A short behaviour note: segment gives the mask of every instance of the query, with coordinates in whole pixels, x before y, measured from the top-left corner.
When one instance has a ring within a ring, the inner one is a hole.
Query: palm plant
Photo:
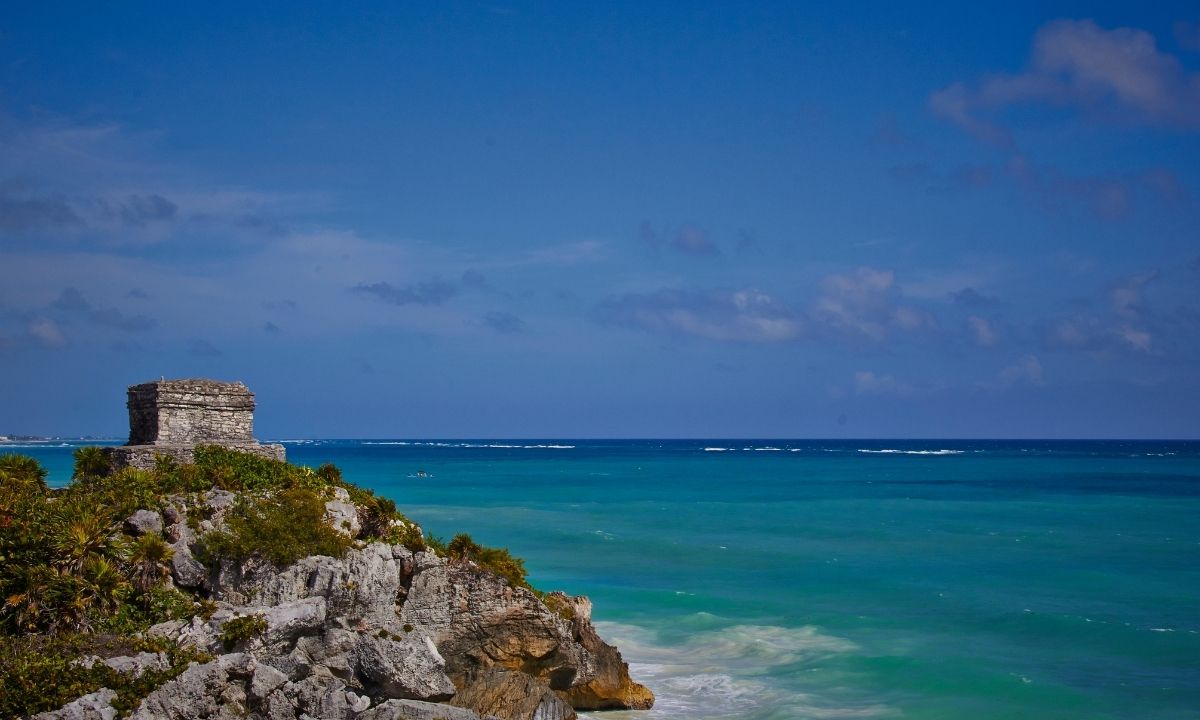
[[[116,563],[102,556],[93,556],[88,558],[82,568],[81,577],[85,584],[81,595],[83,611],[95,610],[105,614],[110,613],[116,609],[128,587],[128,582]]]
[[[78,479],[84,477],[93,477],[106,475],[111,471],[109,456],[99,447],[89,446],[76,449],[73,454],[75,463],[73,478]]]
[[[53,534],[52,543],[55,554],[54,565],[74,574],[79,574],[89,557],[113,557],[117,554],[119,541],[115,535],[116,523],[96,510],[79,505],[67,505],[56,509],[55,517],[58,531]]]
[[[135,590],[141,595],[145,595],[162,584],[170,574],[167,564],[173,556],[174,550],[156,534],[147,534],[140,537],[133,545],[130,557],[131,580]]]

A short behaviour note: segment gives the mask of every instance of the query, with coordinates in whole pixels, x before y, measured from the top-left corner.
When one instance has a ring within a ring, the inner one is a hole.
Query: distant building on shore
[[[170,457],[181,463],[191,462],[196,445],[212,444],[283,461],[285,457],[285,448],[278,444],[260,444],[253,436],[254,394],[241,382],[221,382],[208,379],[161,380],[129,386],[127,403],[130,423],[129,439],[127,445],[106,449],[115,468],[129,466],[152,469],[159,455]]]

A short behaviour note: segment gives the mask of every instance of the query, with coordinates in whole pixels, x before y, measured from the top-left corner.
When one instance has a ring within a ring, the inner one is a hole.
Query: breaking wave
[[[641,627],[600,621],[596,627],[603,637],[617,645],[630,665],[631,676],[648,686],[657,695],[653,710],[638,712],[609,712],[579,717],[597,720],[639,720],[743,718],[759,720],[790,718],[868,718],[884,714],[888,709],[873,703],[846,703],[812,693],[789,690],[773,672],[819,663],[824,658],[857,650],[857,646],[848,640],[824,634],[810,626],[794,628],[765,625],[739,625],[693,633],[681,645],[661,645],[654,633]],[[700,620],[713,620],[712,616],[701,614]]]
[[[558,444],[526,444],[492,443],[448,442],[428,441],[362,441],[361,445],[431,447],[450,448],[501,449],[574,449],[576,445]]]
[[[869,454],[895,454],[918,455],[955,455],[962,454],[966,451],[948,449],[926,450],[881,449],[858,449],[857,452]]]

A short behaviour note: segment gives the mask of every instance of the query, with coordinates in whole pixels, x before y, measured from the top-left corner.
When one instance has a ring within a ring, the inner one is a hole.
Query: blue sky
[[[237,4],[5,5],[0,29],[0,432],[119,435],[125,431],[124,386],[162,376],[243,379],[259,394],[258,433],[271,437],[1200,437],[1200,13],[1188,3],[875,4],[729,3],[507,3],[355,4]]]

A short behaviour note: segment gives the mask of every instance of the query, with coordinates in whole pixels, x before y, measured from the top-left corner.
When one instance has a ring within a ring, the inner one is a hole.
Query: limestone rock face
[[[569,620],[553,611],[528,590],[510,587],[503,580],[466,563],[447,563],[438,561],[416,572],[400,619],[427,628],[434,634],[439,650],[447,660],[447,671],[461,691],[452,701],[483,714],[493,714],[502,718],[526,718],[525,710],[504,711],[514,694],[541,693],[541,688],[556,691],[570,709],[644,709],[653,705],[653,693],[633,681],[617,649],[602,642],[590,623],[591,605],[586,599],[557,594],[562,607],[571,609]],[[541,717],[557,718],[557,705],[539,702]],[[507,674],[480,672],[488,669],[514,671]]]
[[[455,694],[456,688],[445,673],[445,662],[427,635],[410,632],[400,639],[382,638],[368,634],[359,634],[353,653],[362,679],[377,688],[379,693],[387,697],[426,700],[447,700]]]
[[[170,667],[170,662],[165,653],[158,653],[142,652],[132,656],[122,656],[110,658],[103,660],[104,664],[121,673],[130,674],[134,677],[139,677],[146,672],[152,670],[164,670]]]
[[[253,658],[242,652],[223,656],[209,663],[192,665],[176,678],[166,683],[143,699],[138,709],[129,717],[133,720],[190,720],[194,718],[218,718],[231,720],[245,715],[248,709],[244,684],[253,674],[255,663]]]
[[[595,658],[595,673],[588,681],[574,685],[565,691],[563,696],[574,708],[595,710],[614,709],[649,709],[654,703],[653,693],[643,686],[631,680],[628,671],[628,664],[624,662],[617,648],[604,642],[596,632],[591,622],[591,602],[585,597],[570,598],[555,592],[572,607],[571,632],[576,641]]]
[[[572,637],[569,626],[526,589],[511,587],[503,580],[466,563],[438,563],[416,574],[401,613],[402,621],[427,628],[434,634],[439,648],[448,660],[448,670],[454,675],[463,676],[477,668],[494,666],[521,671],[548,681],[554,689],[565,689],[593,677],[592,659]]]
[[[211,614],[157,624],[147,634],[217,656],[214,661],[193,665],[146,697],[132,716],[138,720],[200,718],[375,720],[444,718],[448,720],[571,720],[576,709],[649,708],[653,695],[631,679],[618,651],[602,641],[591,626],[589,601],[555,593],[546,602],[467,561],[450,559],[381,542],[361,543],[339,557],[309,556],[281,569],[256,556],[238,562],[226,558],[211,572],[192,556],[200,535],[193,527],[219,528],[237,497],[221,490],[199,496],[169,498],[161,517],[168,523],[163,532],[175,549],[172,572],[177,586],[201,589],[216,605]],[[60,720],[112,720],[110,697],[101,692],[80,699],[45,717]],[[145,653],[104,661],[121,671],[137,673],[164,666],[165,657]],[[236,634],[227,633],[230,621],[250,616],[261,618],[261,631],[247,633],[245,622]]]
[[[504,718],[528,718],[532,720],[574,720],[577,716],[575,710],[544,681],[524,673],[492,668],[472,673],[465,678],[464,688],[452,700],[453,704],[471,709],[478,713]]]
[[[480,720],[480,716],[474,712],[468,710],[441,704],[407,700],[390,700],[359,716],[358,720]]]
[[[81,697],[56,710],[37,714],[33,716],[33,720],[115,720],[118,711],[110,705],[116,697],[116,692],[110,689],[103,688],[95,692]]]

